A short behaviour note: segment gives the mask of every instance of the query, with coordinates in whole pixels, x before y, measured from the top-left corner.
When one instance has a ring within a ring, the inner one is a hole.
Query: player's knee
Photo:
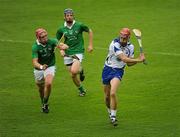
[[[44,81],[36,81],[36,84],[39,88],[44,87]]]
[[[52,86],[52,82],[47,81],[45,84],[45,86],[50,88]]]
[[[78,71],[76,69],[72,69],[71,72],[72,76],[74,76],[78,74]]]
[[[111,92],[110,95],[111,97],[115,97],[116,96],[115,92]]]
[[[71,77],[74,78],[76,78],[77,74],[73,73],[71,73]]]

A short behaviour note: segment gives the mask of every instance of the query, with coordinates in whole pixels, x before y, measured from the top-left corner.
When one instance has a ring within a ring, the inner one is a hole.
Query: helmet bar
[[[35,32],[36,34],[36,38],[39,39],[42,32],[43,34],[43,32],[46,33],[48,32],[46,30],[42,28],[38,28]]]
[[[72,9],[68,8],[64,10],[64,14],[69,14],[67,13],[73,14],[74,13]]]
[[[126,38],[126,37],[130,37],[131,33],[129,28],[123,28],[122,30],[121,28],[120,35],[121,37]]]

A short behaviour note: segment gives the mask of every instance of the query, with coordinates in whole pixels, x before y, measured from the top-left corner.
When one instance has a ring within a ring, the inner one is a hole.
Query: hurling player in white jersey
[[[145,59],[145,57],[143,53],[140,53],[139,57],[138,58],[134,58],[134,46],[130,43],[129,38],[130,40],[130,29],[126,28],[122,28],[120,31],[119,37],[113,40],[110,45],[109,48],[109,52],[105,61],[105,63],[102,74],[102,80],[104,87],[104,95],[105,102],[109,115],[111,122],[114,126],[117,126],[116,111],[117,113],[117,100],[116,93],[119,86],[124,73],[124,69],[126,65],[130,66],[134,65],[138,63],[142,63]]]

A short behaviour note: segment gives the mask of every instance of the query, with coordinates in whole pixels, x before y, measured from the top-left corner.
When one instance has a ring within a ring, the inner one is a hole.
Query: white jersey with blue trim
[[[114,39],[111,43],[109,47],[109,52],[105,62],[105,65],[113,68],[124,68],[126,64],[125,62],[121,61],[118,57],[119,55],[123,53],[128,57],[133,58],[134,56],[134,45],[133,45],[129,42],[128,41],[127,46],[124,47],[120,45],[120,40],[121,39],[117,38],[115,39]]]

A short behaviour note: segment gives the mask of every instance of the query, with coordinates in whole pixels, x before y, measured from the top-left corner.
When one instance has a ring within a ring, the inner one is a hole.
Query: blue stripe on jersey
[[[118,37],[113,40],[115,42],[113,43],[118,42],[120,45],[120,38]],[[130,41],[128,41],[127,45],[131,45]]]
[[[127,48],[128,52],[125,53],[129,55],[126,56],[130,57],[130,50],[131,49]]]
[[[116,47],[114,47],[114,52],[121,50],[120,49]]]
[[[120,45],[120,38],[115,38],[113,41],[115,42],[113,43],[118,42]],[[121,49],[114,47],[114,52],[119,51]]]
[[[120,38],[115,38],[114,40],[114,44],[116,42],[120,43]]]

